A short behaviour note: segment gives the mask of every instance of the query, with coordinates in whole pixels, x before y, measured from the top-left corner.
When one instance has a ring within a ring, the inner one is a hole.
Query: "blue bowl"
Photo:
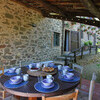
[[[50,86],[53,82],[53,80],[51,79],[44,79],[42,82],[43,85],[46,86]]]

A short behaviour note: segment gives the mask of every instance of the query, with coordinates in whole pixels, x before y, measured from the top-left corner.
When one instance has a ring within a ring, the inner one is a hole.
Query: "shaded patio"
[[[95,57],[99,60],[99,57],[95,56],[96,54],[100,55],[98,52],[100,49],[100,1],[98,0],[44,0],[1,0],[0,3],[0,57],[0,64],[2,68],[3,66],[5,74],[3,73],[5,76],[2,75],[1,78],[6,77],[5,73],[9,73],[10,68],[19,68],[20,70],[19,72],[15,70],[14,69],[14,74],[22,73],[23,75],[21,77],[25,74],[30,74],[26,71],[32,71],[32,67],[38,74],[40,70],[41,71],[45,73],[49,68],[49,72],[52,68],[54,72],[56,70],[58,70],[54,73],[59,76],[63,76],[64,79],[63,71],[67,64],[70,68],[65,71],[66,75],[67,75],[70,69],[73,70],[72,75],[73,73],[74,78],[78,79],[77,81],[69,80],[74,82],[73,84],[69,84],[68,81],[62,82],[57,76],[55,80],[59,83],[58,86],[59,88],[59,84],[62,85],[66,83],[69,87],[65,86],[67,91],[74,89],[79,83],[81,79],[81,73],[78,72],[74,69],[72,69],[74,64],[75,63],[79,64],[82,68],[86,68],[84,67],[88,62],[89,61],[85,61],[81,62],[84,63],[82,67],[80,63],[79,58],[83,59],[86,55],[90,57],[91,57],[93,51]],[[89,87],[91,77],[90,73],[87,74],[87,79],[82,78],[82,87],[80,91],[83,90],[88,97]],[[93,96],[93,100],[99,100],[100,96],[99,94],[100,90],[100,84],[96,82]],[[62,57],[63,61],[56,63],[56,59],[60,57]],[[24,74],[21,71],[22,71],[21,67],[26,67],[27,69]],[[7,81],[8,80],[8,76],[1,82],[4,87],[5,88],[4,84],[7,77]],[[95,67],[97,71],[97,67],[99,68],[100,65],[99,62],[93,67]],[[62,72],[61,74],[58,66],[60,63]],[[82,100],[81,96],[83,95],[79,92],[79,100]],[[88,68],[85,70],[86,72],[91,71],[88,66]],[[27,79],[31,78],[36,79],[36,77],[29,76]],[[48,65],[51,64],[45,61],[52,61],[51,63],[52,67]],[[8,99],[11,94],[7,93],[7,95]],[[57,90],[63,89],[61,90],[64,91],[64,89],[60,87],[61,88]],[[29,99],[32,99],[32,93]],[[36,92],[34,87],[33,93]],[[21,100],[25,100],[25,98],[21,98]],[[42,70],[46,67],[47,67],[46,70]],[[91,63],[95,62],[94,59]],[[100,82],[99,81],[97,77],[97,82]],[[88,46],[88,50],[84,50],[87,48]],[[72,56],[67,59],[68,56]],[[49,75],[47,73],[45,76]],[[70,55],[67,54],[70,52]],[[85,74],[83,77],[85,77],[86,78]],[[38,93],[40,96],[39,92],[38,90]],[[4,89],[6,90],[9,88]],[[39,67],[36,66],[41,66]],[[42,79],[44,78],[43,76]],[[32,81],[31,79],[30,82]]]

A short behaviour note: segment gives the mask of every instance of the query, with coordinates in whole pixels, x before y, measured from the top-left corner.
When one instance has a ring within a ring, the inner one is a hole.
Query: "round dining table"
[[[17,88],[8,88],[4,87],[4,83],[12,77],[13,76],[9,76],[3,75],[0,77],[0,83],[1,85],[4,89],[6,91],[9,93],[10,93],[19,97],[28,97],[28,100],[37,100],[37,97],[47,96],[45,97],[50,96],[54,96],[61,95],[67,93],[72,90],[74,89],[79,85],[80,81],[80,80],[76,82],[67,82],[59,80],[58,75],[58,74],[57,72],[54,76],[53,74],[54,80],[54,81],[58,83],[59,85],[59,89],[57,91],[50,93],[42,93],[37,91],[34,87],[35,83],[36,83],[38,82],[38,78],[35,76],[29,76],[29,79],[27,84],[21,87]],[[20,68],[22,69],[22,73],[25,74],[26,74],[28,69],[29,68],[25,67]],[[74,70],[73,73],[78,77],[80,77],[80,73],[79,73]]]

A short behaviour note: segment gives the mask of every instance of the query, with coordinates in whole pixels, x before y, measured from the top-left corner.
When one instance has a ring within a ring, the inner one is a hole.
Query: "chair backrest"
[[[92,100],[93,93],[94,87],[95,83],[94,85],[96,79],[96,75],[97,74],[93,73],[91,82],[90,82],[89,95],[89,100]]]
[[[4,67],[0,67],[0,76],[4,74]]]
[[[78,88],[81,88],[82,78],[83,67],[79,65],[75,64],[74,63],[72,67],[74,67],[72,68],[78,71],[79,73],[80,71],[80,87]]]
[[[78,93],[78,89],[75,89],[75,92],[69,94],[57,96],[49,97],[42,96],[42,100],[71,100],[69,99],[77,100]]]
[[[75,64],[74,63],[72,67],[74,68],[72,69],[75,69],[78,70],[76,69],[80,70],[81,75],[83,71],[83,67],[79,65]]]

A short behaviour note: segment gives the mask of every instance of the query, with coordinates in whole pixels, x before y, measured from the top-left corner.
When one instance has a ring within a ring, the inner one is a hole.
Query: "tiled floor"
[[[100,83],[95,83],[95,86],[93,96],[93,100],[100,100]],[[83,79],[82,80],[82,85],[81,90],[86,92],[87,94],[89,92],[90,82],[89,80]]]
[[[85,79],[82,79],[82,86],[80,91],[85,91],[83,92],[85,95],[85,96],[84,95],[80,93],[79,94],[79,99],[77,100],[89,100],[87,99],[89,90],[90,81]],[[93,100],[100,100],[100,83],[95,83],[95,87],[93,95]],[[11,95],[7,93],[6,97],[7,97],[11,96]],[[81,96],[81,94],[83,98],[84,97],[84,99],[80,98]],[[6,98],[6,100],[10,100],[8,97],[8,99]],[[23,99],[21,100],[25,100],[27,99]],[[1,93],[0,95],[1,97]],[[1,98],[0,100],[2,100]],[[85,97],[86,95],[86,98]]]

